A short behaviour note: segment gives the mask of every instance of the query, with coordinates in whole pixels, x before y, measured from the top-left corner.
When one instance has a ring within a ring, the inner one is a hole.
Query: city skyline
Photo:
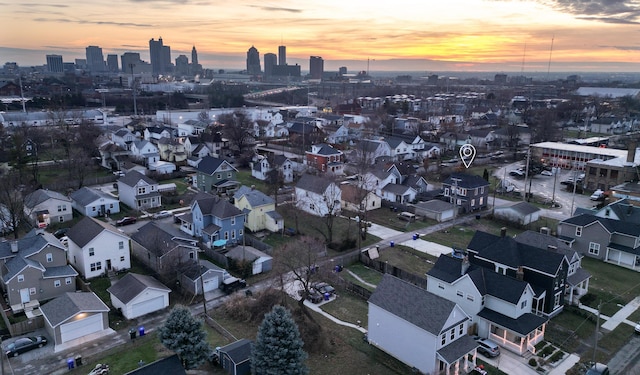
[[[272,1],[261,4],[218,4],[207,0],[120,0],[83,2],[72,0],[61,4],[33,3],[26,4],[1,3],[6,14],[5,33],[0,33],[0,61],[16,61],[20,66],[45,65],[47,55],[63,55],[65,63],[84,57],[87,46],[99,46],[105,55],[138,52],[143,60],[150,62],[149,39],[160,36],[171,49],[171,61],[182,54],[189,56],[194,45],[198,48],[199,62],[205,69],[243,69],[246,65],[246,51],[254,45],[261,54],[278,53],[278,46],[287,46],[287,64],[300,64],[307,71],[310,56],[323,56],[326,72],[346,65],[351,72],[369,69],[373,71],[407,70],[424,72],[448,70],[524,72],[605,71],[640,71],[640,44],[637,36],[640,32],[640,5],[632,1],[611,3],[606,0],[594,0],[585,5],[579,1],[531,0],[456,0],[434,3],[411,0],[374,4],[360,0],[341,2],[333,0],[311,4],[297,0]]]

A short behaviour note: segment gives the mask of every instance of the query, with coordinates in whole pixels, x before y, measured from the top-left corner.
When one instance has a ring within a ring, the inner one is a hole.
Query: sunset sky
[[[429,72],[448,70],[534,72],[547,71],[551,55],[550,71],[640,71],[640,0],[522,0],[397,0],[393,1],[335,0],[307,1],[293,0],[270,1],[158,0],[72,0],[44,2],[24,2],[0,0],[3,18],[0,36],[0,64],[13,60],[21,66],[44,65],[46,54],[62,54],[66,63],[85,56],[85,47],[91,45],[102,46],[104,55],[140,52],[142,60],[149,61],[148,40],[162,37],[165,45],[171,45],[172,63],[179,54],[190,56],[191,46],[196,46],[201,64],[206,68],[241,69],[245,67],[246,51],[253,45],[259,50],[261,59],[268,52],[277,53],[278,44],[287,45],[288,64],[299,63],[304,71],[309,69],[309,55],[323,56],[326,70],[334,70],[344,65],[351,71],[366,70],[368,58],[371,71],[408,70]]]

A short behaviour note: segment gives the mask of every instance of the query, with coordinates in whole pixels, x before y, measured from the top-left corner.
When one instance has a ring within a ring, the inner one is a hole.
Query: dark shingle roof
[[[478,314],[478,316],[489,321],[506,328],[519,334],[525,336],[541,326],[549,320],[531,313],[526,313],[515,319],[509,317],[484,307]]]
[[[557,238],[549,235],[533,231],[526,231],[515,236],[515,240],[520,243],[527,244],[541,249],[545,249],[566,255],[568,260],[577,252],[564,242]]]
[[[175,354],[168,357],[161,359],[155,361],[149,364],[129,372],[124,375],[186,375],[186,372],[178,355]]]
[[[227,163],[229,170],[233,170],[237,171],[234,167],[223,159],[217,158],[210,156],[204,156],[201,160],[197,167],[197,171],[208,175],[212,175],[219,169],[222,164]]]
[[[478,343],[471,337],[467,335],[461,337],[438,350],[437,353],[449,363],[452,364],[465,356],[473,351],[478,347]]]
[[[56,327],[76,315],[83,312],[107,312],[110,310],[108,306],[98,298],[96,294],[92,292],[68,292],[52,300],[41,306],[41,310],[46,320],[50,323],[52,327]]]
[[[93,189],[86,187],[84,187],[70,194],[71,199],[72,199],[76,202],[82,206],[85,206],[101,198],[111,200],[115,200],[117,199],[102,191]]]
[[[386,273],[374,292],[368,300],[369,303],[377,306],[402,319],[413,324],[422,329],[432,334],[437,335],[446,328],[447,321],[455,308],[456,304],[414,285],[387,274]],[[455,324],[467,319],[467,317],[461,317],[460,321],[451,323]]]
[[[109,288],[106,290],[123,303],[126,304],[145,291],[149,288],[168,292],[172,291],[156,279],[150,276],[132,273],[128,273]]]
[[[203,215],[210,215],[219,218],[227,218],[240,215],[243,212],[228,201],[219,197],[206,193],[198,193],[194,199],[194,201],[200,208]]]
[[[125,237],[127,237],[118,231],[110,224],[85,216],[68,231],[66,235],[72,241],[81,248],[88,244],[88,243],[105,230],[107,230],[115,234]]]
[[[141,180],[145,182],[150,185],[156,185],[157,182],[143,174],[138,172],[134,170],[131,170],[118,180],[118,182],[121,182],[128,186],[133,187]]]
[[[249,360],[251,353],[252,341],[247,339],[242,339],[235,342],[220,348],[219,351],[222,353],[226,353],[229,357],[236,365],[245,361]]]
[[[152,221],[139,228],[138,231],[131,235],[131,239],[143,247],[148,251],[153,253],[157,256],[162,256],[174,249],[180,246],[193,247],[195,248],[195,240],[183,240],[166,231],[162,228]]]
[[[303,190],[314,192],[318,194],[324,194],[327,188],[332,182],[330,179],[313,175],[308,174],[304,174],[300,179],[296,185],[296,188]]]
[[[640,225],[629,222],[607,218],[604,218],[588,214],[582,214],[562,221],[564,223],[572,224],[578,226],[587,226],[596,222],[598,222],[604,226],[610,233],[619,233],[636,237],[640,236]]]
[[[467,174],[463,173],[453,173],[448,179],[443,182],[443,185],[448,185],[452,186],[457,185],[453,179],[461,179],[457,183],[458,187],[470,189],[480,187],[487,186],[490,184],[480,176]]]
[[[255,207],[275,203],[274,199],[258,190],[246,186],[242,186],[234,193],[234,198],[236,201],[245,196],[251,206],[255,208]]]
[[[71,199],[57,192],[49,190],[39,189],[30,194],[25,197],[24,205],[28,208],[32,208],[50,199],[57,199],[69,202],[71,202]]]
[[[529,215],[536,212],[539,212],[540,210],[538,207],[534,206],[529,203],[522,201],[523,202],[518,202],[513,204],[509,206],[508,207],[520,214],[523,215]]]
[[[508,236],[502,237],[489,234],[478,230],[468,245],[468,249],[478,253],[478,257],[484,258],[494,262],[500,263],[516,269],[521,266],[537,270],[548,274],[555,275],[565,259],[565,255],[518,242],[513,238]]]
[[[627,199],[623,199],[610,204],[604,208],[606,210],[607,208],[612,210],[620,220],[627,222],[636,224],[640,224],[640,207],[633,205],[631,201]]]

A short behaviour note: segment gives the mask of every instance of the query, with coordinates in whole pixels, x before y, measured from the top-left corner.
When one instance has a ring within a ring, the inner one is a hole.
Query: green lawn
[[[380,282],[382,278],[382,274],[378,272],[367,267],[360,263],[356,263],[348,267],[349,270],[360,277],[363,280],[369,283],[376,285]],[[340,275],[344,276],[349,276],[348,272]],[[353,280],[357,280],[354,277]]]
[[[582,267],[591,273],[592,277],[589,281],[589,293],[599,296],[592,304],[595,309],[599,302],[603,301],[603,314],[608,315],[618,310],[617,303],[625,304],[640,294],[640,273],[585,256],[582,260]]]
[[[330,314],[343,321],[355,324],[360,320],[360,324],[366,328],[368,316],[368,307],[366,302],[362,299],[354,296],[349,293],[340,293],[336,299],[320,306],[322,310]]]
[[[256,189],[261,191],[266,194],[270,194],[270,189],[266,182],[259,180],[252,176],[250,170],[239,170],[236,176],[236,180],[242,184],[249,187],[254,185]]]
[[[377,260],[384,262],[416,275],[424,276],[433,266],[438,258],[415,250],[408,247],[399,245],[398,246],[383,248],[379,251],[380,256]]]

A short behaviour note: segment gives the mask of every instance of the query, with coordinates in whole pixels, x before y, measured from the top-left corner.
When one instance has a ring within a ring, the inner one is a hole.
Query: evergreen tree
[[[273,307],[272,311],[266,314],[259,328],[256,341],[252,348],[251,363],[251,370],[253,375],[304,375],[308,374],[308,369],[305,364],[307,358],[307,354],[302,348],[304,344],[300,336],[298,328],[289,311],[283,307],[277,305]]]
[[[159,329],[159,336],[160,340],[165,347],[177,353],[180,358],[185,369],[189,370],[197,367],[205,361],[210,356],[211,350],[206,340],[206,333],[202,326],[202,321],[194,318],[188,308],[178,305],[172,309],[164,324]]]

